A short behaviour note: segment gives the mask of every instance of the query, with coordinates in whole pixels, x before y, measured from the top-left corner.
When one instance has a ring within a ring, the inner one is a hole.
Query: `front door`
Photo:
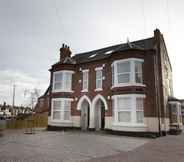
[[[101,106],[101,129],[104,129],[105,125],[105,107],[103,103]]]
[[[99,130],[104,129],[105,123],[105,108],[103,102],[99,100],[96,105],[95,110],[95,130]]]
[[[89,127],[89,107],[90,106],[86,105],[82,107],[81,112],[81,129],[83,130],[87,130]]]

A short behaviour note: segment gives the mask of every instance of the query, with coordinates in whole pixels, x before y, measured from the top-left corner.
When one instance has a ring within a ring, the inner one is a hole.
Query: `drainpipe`
[[[158,84],[159,83],[158,80],[158,68],[157,64],[158,66],[157,55],[157,51],[155,56],[154,54],[154,69],[155,81],[155,85],[156,99],[156,106],[157,110],[158,122],[159,132],[159,136],[162,136],[161,127],[160,122],[161,124],[160,113],[160,106],[159,101]]]
[[[160,82],[159,63],[158,58],[160,55],[160,32],[157,28],[154,32],[155,42],[156,42],[155,47],[156,54],[154,56],[154,70],[155,80],[155,84],[156,100],[156,105],[157,109],[158,121],[159,125],[158,123],[159,131],[159,136],[162,136],[161,125],[161,110],[160,99],[161,95],[160,94]]]

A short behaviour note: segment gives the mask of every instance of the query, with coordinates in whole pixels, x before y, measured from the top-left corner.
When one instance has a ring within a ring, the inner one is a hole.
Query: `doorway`
[[[95,114],[94,112],[95,119],[94,117],[95,121],[95,130],[99,131],[97,130],[103,130],[105,127],[105,108],[104,104],[101,100],[100,98],[96,103],[95,106]]]
[[[88,130],[89,126],[89,114],[90,112],[89,107],[89,102],[88,104],[87,100],[83,100],[83,101],[81,105],[81,130],[85,130],[83,131]]]

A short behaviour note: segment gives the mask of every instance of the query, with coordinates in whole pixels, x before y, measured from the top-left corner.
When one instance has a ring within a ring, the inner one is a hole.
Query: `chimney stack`
[[[62,62],[66,59],[64,58],[71,57],[71,52],[69,46],[67,46],[67,45],[63,43],[61,48],[60,49],[60,62]]]

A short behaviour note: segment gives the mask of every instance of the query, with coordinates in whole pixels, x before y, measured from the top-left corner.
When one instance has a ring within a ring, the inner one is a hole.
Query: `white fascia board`
[[[72,70],[59,70],[61,71],[57,71],[53,72],[54,74],[63,73],[72,73],[70,74],[76,73]]]
[[[140,97],[145,98],[147,96],[144,94],[120,94],[118,95],[113,95],[112,97],[113,99],[119,97]]]
[[[137,61],[144,62],[144,60],[139,58],[129,58],[127,59],[122,59],[116,60],[111,64],[113,64],[116,63],[114,64],[127,61]]]

